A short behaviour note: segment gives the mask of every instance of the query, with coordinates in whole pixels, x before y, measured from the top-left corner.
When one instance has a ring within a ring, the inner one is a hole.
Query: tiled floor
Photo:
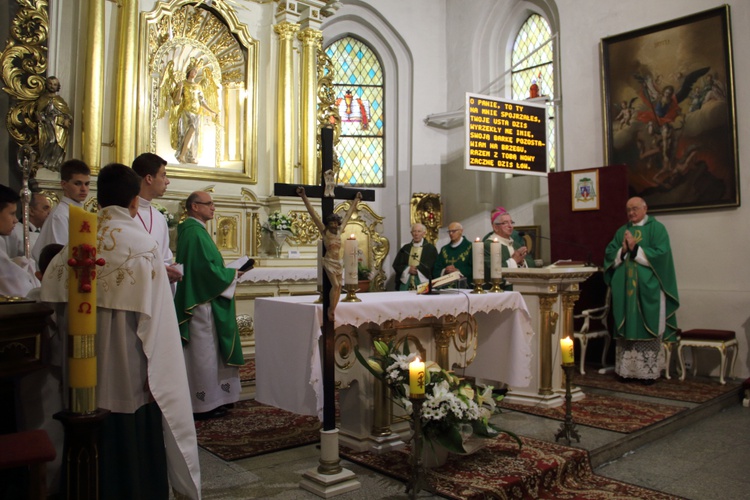
[[[710,415],[694,423],[686,418],[681,429],[665,429],[657,435],[645,435],[646,445],[633,438],[631,451],[596,468],[597,473],[615,479],[695,500],[721,499],[726,500],[750,498],[750,408],[743,408],[738,399],[727,399],[724,411],[717,406]],[[317,468],[319,452],[315,445],[303,447],[233,462],[225,462],[201,449],[201,459],[204,499],[247,499],[251,498],[312,499],[320,497],[299,488],[303,473]],[[356,473],[361,489],[335,497],[343,500],[366,499],[407,499],[404,484],[344,460],[343,466]],[[551,440],[560,426],[560,422],[522,413],[506,411],[496,417],[498,425],[527,436]],[[624,435],[592,428],[580,427],[581,443],[573,445],[590,450],[603,450],[612,443],[623,440]],[[418,498],[438,498],[423,491]],[[662,403],[675,404],[674,400]]]

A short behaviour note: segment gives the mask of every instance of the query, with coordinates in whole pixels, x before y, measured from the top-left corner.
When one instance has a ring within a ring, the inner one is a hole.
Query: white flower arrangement
[[[497,410],[496,402],[504,397],[493,395],[493,386],[478,387],[458,377],[451,371],[442,370],[435,362],[426,362],[425,400],[422,406],[421,419],[423,436],[427,439],[437,441],[452,452],[465,453],[464,438],[473,435],[481,437],[492,437],[504,432],[515,439],[520,447],[521,441],[511,432],[497,428],[488,421]],[[416,357],[416,353],[408,353],[408,344],[404,343],[403,351],[399,353],[396,349],[393,340],[389,343],[374,340],[375,354],[366,360],[355,348],[356,357],[374,376],[384,381],[391,389],[394,402],[405,409],[407,415],[412,415],[412,403],[409,397],[409,365]]]
[[[285,230],[292,231],[292,221],[290,216],[283,214],[277,210],[270,215],[268,219],[268,230]]]

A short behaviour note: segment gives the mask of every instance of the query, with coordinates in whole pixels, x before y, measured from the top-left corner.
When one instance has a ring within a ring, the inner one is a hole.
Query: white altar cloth
[[[317,278],[317,269],[313,267],[287,268],[270,267],[263,268],[254,268],[244,273],[242,277],[237,281],[242,282],[261,282],[284,281],[315,281]]]
[[[361,303],[339,302],[336,310],[335,327],[349,325],[356,328],[370,322],[381,324],[388,320],[421,319],[466,313],[474,315],[478,325],[479,339],[477,356],[464,373],[479,378],[504,382],[515,387],[526,387],[531,379],[531,338],[534,334],[526,304],[518,292],[509,292],[492,294],[444,293],[437,295],[418,295],[413,292],[382,292],[360,294]],[[322,304],[312,304],[318,296],[256,298],[254,314],[256,346],[256,401],[300,414],[322,416],[323,397],[321,347]]]

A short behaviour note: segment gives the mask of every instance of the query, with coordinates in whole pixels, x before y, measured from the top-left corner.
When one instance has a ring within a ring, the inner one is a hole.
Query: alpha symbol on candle
[[[91,232],[91,228],[89,222],[87,221],[83,221],[80,229],[79,232],[84,233],[89,233]]]

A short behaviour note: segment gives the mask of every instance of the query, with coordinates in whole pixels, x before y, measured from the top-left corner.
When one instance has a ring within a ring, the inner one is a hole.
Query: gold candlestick
[[[320,285],[317,285],[318,298],[317,299],[314,303],[317,304],[322,304],[323,302],[323,295],[322,285],[318,284]]]
[[[487,293],[483,288],[485,281],[484,279],[476,279],[476,278],[472,281],[474,281],[474,290],[470,293],[475,294],[482,294]]]
[[[362,302],[356,295],[356,291],[358,290],[358,284],[354,284],[346,284],[345,287],[347,294],[346,298],[343,299],[342,302]]]
[[[504,292],[504,291],[501,286],[502,278],[491,278],[492,286],[490,290],[490,293],[500,293]]]

